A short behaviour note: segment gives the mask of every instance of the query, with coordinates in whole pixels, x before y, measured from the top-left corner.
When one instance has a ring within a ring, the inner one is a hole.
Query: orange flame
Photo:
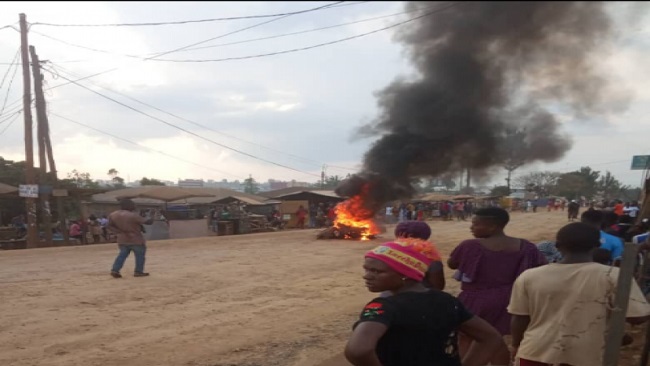
[[[373,219],[374,213],[367,208],[364,204],[363,197],[364,197],[368,187],[364,187],[361,194],[354,196],[347,200],[338,204],[335,208],[336,216],[333,226],[340,229],[344,226],[360,229],[361,240],[370,240],[369,237],[380,233],[379,229],[376,225]],[[346,239],[352,239],[351,235],[346,235]]]

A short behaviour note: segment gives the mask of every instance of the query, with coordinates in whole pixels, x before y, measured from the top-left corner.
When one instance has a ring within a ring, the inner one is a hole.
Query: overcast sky
[[[370,32],[407,19],[413,14],[404,14],[306,33],[229,45],[225,44],[337,25],[404,12],[402,2],[345,2],[340,6],[290,16],[174,25],[129,27],[58,27],[34,24],[28,38],[50,71],[45,72],[46,88],[105,71],[113,70],[78,83],[152,117],[143,115],[72,83],[46,91],[54,153],[61,178],[74,169],[91,174],[94,179],[108,179],[107,171],[113,167],[132,182],[145,176],[168,180],[187,179],[245,179],[251,174],[258,182],[270,179],[316,182],[325,163],[327,175],[354,173],[372,140],[353,138],[353,130],[377,116],[375,93],[396,78],[414,72],[399,44],[393,41],[394,28],[327,46],[272,56],[196,64],[143,59],[151,55],[174,50],[264,22],[265,24],[194,46],[210,48],[178,51],[158,57],[165,60],[211,60],[264,54],[311,46]],[[650,20],[642,13],[635,22],[618,22],[619,35],[612,52],[603,55],[603,71],[633,96],[628,109],[606,121],[563,120],[563,128],[574,140],[573,148],[560,162],[523,167],[518,174],[536,170],[570,171],[587,164],[601,171],[609,170],[625,183],[638,187],[642,172],[629,170],[632,156],[650,154],[648,115],[650,111]],[[335,2],[97,2],[77,3],[2,2],[0,14],[0,26],[17,23],[19,13],[25,13],[30,23],[87,24],[161,22],[293,12],[331,4]],[[22,70],[11,65],[20,45],[19,33],[10,28],[0,29],[0,75],[7,75],[0,91],[0,103],[8,100],[0,118],[0,156],[13,160],[24,160],[24,131],[22,115],[14,114],[21,108]],[[626,13],[631,3],[617,3],[610,6],[613,16]],[[503,174],[496,168],[492,184],[503,184]],[[110,136],[68,121],[64,117],[115,136]],[[129,97],[160,109],[143,106]],[[119,138],[143,145],[138,147]]]

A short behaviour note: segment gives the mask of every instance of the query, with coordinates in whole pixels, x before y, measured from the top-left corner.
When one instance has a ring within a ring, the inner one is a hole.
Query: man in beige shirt
[[[512,317],[512,343],[521,366],[563,365],[578,366],[590,366],[602,364],[602,357],[605,344],[605,335],[609,309],[612,307],[619,273],[619,268],[592,262],[592,251],[600,246],[600,233],[598,229],[582,223],[572,223],[562,228],[557,234],[556,248],[562,253],[563,259],[559,262],[528,270],[522,273],[515,282],[508,310]],[[637,284],[633,282],[627,312],[627,322],[638,324],[646,320],[650,314],[650,307]]]
[[[132,250],[135,256],[135,268],[134,277],[142,277],[150,275],[144,272],[145,256],[146,250],[145,239],[143,235],[142,224],[150,225],[154,222],[152,218],[147,219],[138,215],[135,211],[135,203],[129,199],[124,199],[120,201],[121,209],[110,214],[108,218],[108,222],[107,229],[116,234],[119,253],[115,260],[111,273],[114,278],[121,278],[120,270]]]

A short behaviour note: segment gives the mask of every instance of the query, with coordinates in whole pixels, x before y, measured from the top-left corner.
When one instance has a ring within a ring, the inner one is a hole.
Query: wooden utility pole
[[[25,179],[25,183],[29,185],[36,185],[33,156],[32,116],[31,109],[31,84],[28,49],[28,32],[25,14],[21,13],[19,16],[21,39],[21,54],[23,73],[23,85],[24,89],[23,98],[23,107],[25,134],[25,150],[26,154]],[[35,199],[30,197],[26,197],[27,231],[27,248],[37,247],[39,238],[38,234]]]
[[[49,139],[45,140],[49,132],[47,127],[48,121],[46,110],[46,103],[42,87],[42,76],[40,68],[40,62],[35,50],[34,46],[29,46],[32,63],[32,70],[34,81],[35,104],[37,117],[37,134],[39,150],[39,165],[43,184],[53,188],[55,184],[47,173],[46,147],[46,143]],[[50,205],[50,192],[44,191],[40,196],[42,217],[45,235],[46,245],[51,247],[52,243],[52,219]],[[50,161],[53,162],[53,157],[50,155]],[[48,149],[51,155],[51,147]]]
[[[620,348],[625,329],[625,319],[633,280],[637,254],[636,244],[628,243],[625,245],[618,278],[613,308],[608,322],[603,360],[603,366],[617,366],[619,358]]]

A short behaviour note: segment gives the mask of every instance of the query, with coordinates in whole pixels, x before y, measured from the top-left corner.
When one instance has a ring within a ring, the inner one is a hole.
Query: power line
[[[132,144],[137,146],[157,153],[174,159],[206,169],[210,170],[226,175],[240,179],[244,179],[246,178],[222,171],[190,161],[184,159],[149,147],[126,139],[90,126],[63,116],[53,112],[50,112],[50,114],[57,117],[97,132],[114,138],[127,143]]]
[[[12,67],[17,65],[17,61],[18,57],[20,54],[20,48],[18,48],[14,57],[11,63],[10,62],[10,67],[8,67],[0,82],[0,88],[1,90],[4,85],[4,83]]]
[[[74,81],[79,81],[87,79],[114,71],[120,68],[113,68],[107,70],[90,75],[80,78]],[[72,82],[67,82],[59,84],[44,89],[43,91],[45,92],[67,85],[72,84]],[[19,98],[8,104],[8,106],[15,105],[19,105],[18,103],[22,102],[22,98]],[[53,73],[54,77],[59,77],[58,73]],[[47,71],[52,73],[52,71],[43,68],[42,70]],[[32,104],[35,100],[33,97]],[[19,108],[23,108],[20,105]],[[0,112],[0,117],[2,114]]]
[[[95,48],[76,44],[63,40],[45,34],[34,30],[30,31],[30,32],[49,39],[65,44],[70,46],[87,50],[107,54],[112,54],[127,57],[139,59],[144,59],[144,57],[138,56],[136,55],[124,54]]]
[[[18,118],[21,114],[22,113],[18,113],[11,122],[9,122],[7,126],[1,131],[0,130],[0,135],[4,134],[4,132],[8,130],[8,129]]]
[[[3,114],[0,114],[0,118],[3,118],[9,115],[13,115],[15,113],[19,111],[23,108],[22,104],[18,104],[14,106],[5,110]]]
[[[20,52],[16,52],[16,56],[14,59],[14,72],[9,82],[3,103],[2,108],[0,108],[0,115],[2,115],[7,104],[8,97],[10,93],[13,82],[17,73],[18,67],[17,58]],[[10,66],[7,71],[7,75],[11,67],[11,66]],[[3,80],[2,84],[4,84],[4,78],[3,76]]]
[[[265,40],[280,38],[296,35],[309,33],[324,30],[337,28],[345,26],[363,23],[376,20],[383,19],[415,12],[424,11],[432,7],[427,8],[417,9],[392,14],[368,18],[355,21],[326,26],[288,33],[256,38],[245,40],[199,47],[189,48],[178,52],[191,51],[212,48],[241,44]]]
[[[97,76],[111,72],[120,69],[118,68],[113,68],[107,70],[90,75],[84,77],[76,76],[80,78],[73,81],[70,81],[63,83],[44,89],[44,91],[48,91],[67,85],[71,84]],[[56,75],[59,76],[60,78],[60,75]]]
[[[410,22],[432,15],[450,8],[457,5],[457,3],[452,4],[447,6],[407,20],[388,26],[368,32],[349,37],[305,47],[279,51],[269,53],[235,57],[231,57],[216,59],[197,59],[181,60],[159,59],[149,58],[154,61],[184,63],[194,63],[217,62],[248,59],[272,56],[303,51],[339,43],[373,34],[409,23]]]
[[[1,124],[9,120],[17,114],[18,114],[22,113],[23,109],[21,108],[17,110],[12,112],[1,118],[0,119],[0,124]]]
[[[185,46],[164,52],[147,58],[146,60],[158,59],[158,57],[173,53],[179,51],[205,43],[209,42],[213,40],[218,39],[234,34],[257,27],[273,22],[284,19],[295,14],[290,14],[282,16],[263,22],[259,23],[243,28],[233,31],[214,37]],[[343,1],[339,1],[334,3],[310,9],[308,11],[315,11],[325,9],[338,4],[343,3]]]
[[[84,89],[111,101],[135,112],[141,114],[161,123],[182,131],[198,138],[216,145],[238,153],[267,163],[304,174],[318,177],[319,175],[307,172],[278,163],[256,156],[220,143],[200,135],[181,127],[175,125],[171,123],[130,106],[115,99],[98,92],[67,78],[64,76],[59,76]]]
[[[246,143],[260,147],[268,150],[287,155],[305,162],[311,163],[320,166],[324,163],[318,161],[306,158],[271,148],[257,143],[251,142],[217,130],[194,121],[187,119],[172,113],[161,109],[157,107],[117,91],[97,84],[92,82],[88,82],[93,85],[121,96],[168,115],[196,126],[201,127],[227,137]],[[79,77],[63,67],[54,65],[59,68],[65,73],[74,77]],[[340,169],[353,170],[354,169],[332,166]]]
[[[429,7],[418,9],[395,13],[388,15],[373,17],[350,22],[343,23],[305,30],[281,34],[244,40],[199,47],[192,47],[177,52],[183,52],[242,44],[291,36],[309,33],[351,25],[363,23],[376,20],[388,18],[415,12],[420,12],[435,8],[436,7]],[[137,55],[125,54],[116,52],[73,43],[33,30],[31,32],[40,36],[74,47],[91,51],[107,54],[117,55],[125,57],[140,59],[153,55],[159,54],[160,52],[151,53],[143,55]],[[86,60],[69,60],[65,61],[59,61],[56,63],[68,62],[66,63],[83,62]]]
[[[36,22],[30,23],[33,25],[63,27],[118,27],[141,26],[153,26],[176,25],[222,21],[226,21],[248,19],[269,18],[293,15],[314,11],[316,9],[307,9],[299,11],[271,14],[244,16],[227,17],[190,20],[159,22],[127,23],[88,24],[64,24],[41,22]],[[369,1],[360,1],[352,3],[328,6],[328,8],[334,8],[338,7],[356,5],[368,2]],[[341,1],[337,3],[345,3]]]

